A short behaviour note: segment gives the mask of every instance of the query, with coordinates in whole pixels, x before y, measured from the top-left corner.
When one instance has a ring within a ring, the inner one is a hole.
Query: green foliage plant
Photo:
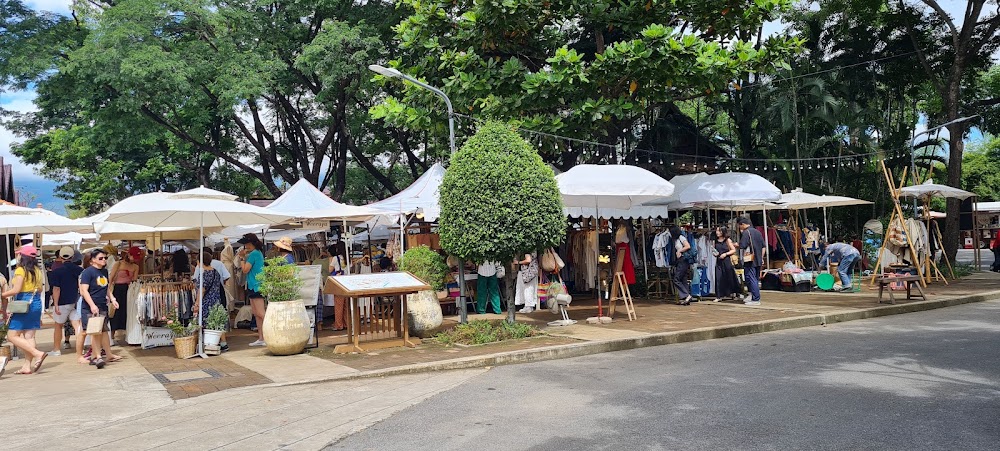
[[[260,293],[270,302],[285,302],[294,300],[299,297],[299,291],[302,285],[302,281],[297,277],[297,266],[288,264],[282,256],[265,260],[265,266],[261,272],[257,277],[260,284]]]
[[[1,346],[6,342],[6,338],[8,331],[8,326],[6,322],[2,322],[4,323],[0,323],[0,346]]]
[[[175,311],[167,320],[166,327],[172,331],[174,338],[182,338],[194,335],[198,330],[197,322],[189,322],[189,324],[185,326],[183,322],[179,318]]]
[[[204,326],[206,330],[221,331],[225,331],[229,320],[229,315],[225,307],[220,304],[217,304],[210,309]]]
[[[502,320],[474,320],[464,324],[459,324],[454,328],[440,333],[434,337],[438,342],[447,345],[461,344],[468,345],[477,345],[533,337],[541,334],[537,327],[522,323],[509,323]]]
[[[400,270],[409,272],[431,285],[433,290],[439,291],[445,288],[445,277],[448,271],[447,265],[443,256],[432,250],[427,245],[422,245],[417,247],[406,250],[402,258],[399,266]]]
[[[439,230],[442,248],[450,254],[465,260],[507,262],[518,256],[558,244],[564,238],[566,223],[561,198],[552,169],[544,163],[532,146],[519,136],[512,125],[493,121],[483,124],[455,155],[444,177],[440,191],[441,212]]]

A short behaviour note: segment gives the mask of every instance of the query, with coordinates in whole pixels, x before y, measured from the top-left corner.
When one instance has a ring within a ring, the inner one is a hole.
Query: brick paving
[[[126,349],[128,353],[147,371],[163,384],[171,398],[176,400],[190,398],[229,389],[271,383],[271,380],[252,370],[228,360],[221,356],[214,356],[207,359],[198,358],[178,359],[172,347],[157,348],[146,350],[134,347]],[[229,340],[232,346],[244,347],[251,341],[248,334],[238,334]]]

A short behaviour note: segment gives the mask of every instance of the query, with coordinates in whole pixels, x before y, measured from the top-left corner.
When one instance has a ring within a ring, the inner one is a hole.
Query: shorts
[[[87,329],[89,320],[91,319],[92,313],[88,305],[86,305],[84,309],[80,311],[80,313],[82,324],[82,328],[85,332]],[[106,331],[110,330],[110,327],[107,307],[99,305],[99,315],[103,316],[104,320],[104,323],[102,331]]]
[[[55,310],[53,307],[53,318],[57,324],[64,324],[68,321],[81,321],[81,315],[80,310],[77,309],[77,303],[71,304],[59,305],[59,314],[55,314]]]
[[[252,299],[259,298],[261,299],[265,297],[264,296],[258,292],[250,289],[246,290],[247,297],[248,299]]]

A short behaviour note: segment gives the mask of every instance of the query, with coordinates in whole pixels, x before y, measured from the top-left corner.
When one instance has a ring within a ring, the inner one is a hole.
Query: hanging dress
[[[622,271],[624,273],[627,284],[631,285],[636,283],[635,273],[631,248],[629,245],[630,240],[628,236],[627,230],[624,226],[620,226],[616,234],[615,240],[617,249],[616,256],[620,254],[624,250],[622,266]]]

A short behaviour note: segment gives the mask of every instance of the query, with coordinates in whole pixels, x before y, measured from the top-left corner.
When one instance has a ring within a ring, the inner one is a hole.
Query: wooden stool
[[[886,287],[895,282],[902,282],[905,284],[907,293],[906,298],[908,301],[914,297],[918,297],[922,300],[928,300],[921,286],[921,276],[907,275],[906,276],[886,277],[884,276],[877,279],[879,286],[878,304],[881,304],[883,293]],[[888,291],[890,304],[895,304],[895,299],[891,287]],[[915,286],[919,294],[915,295],[911,293],[911,289]]]

